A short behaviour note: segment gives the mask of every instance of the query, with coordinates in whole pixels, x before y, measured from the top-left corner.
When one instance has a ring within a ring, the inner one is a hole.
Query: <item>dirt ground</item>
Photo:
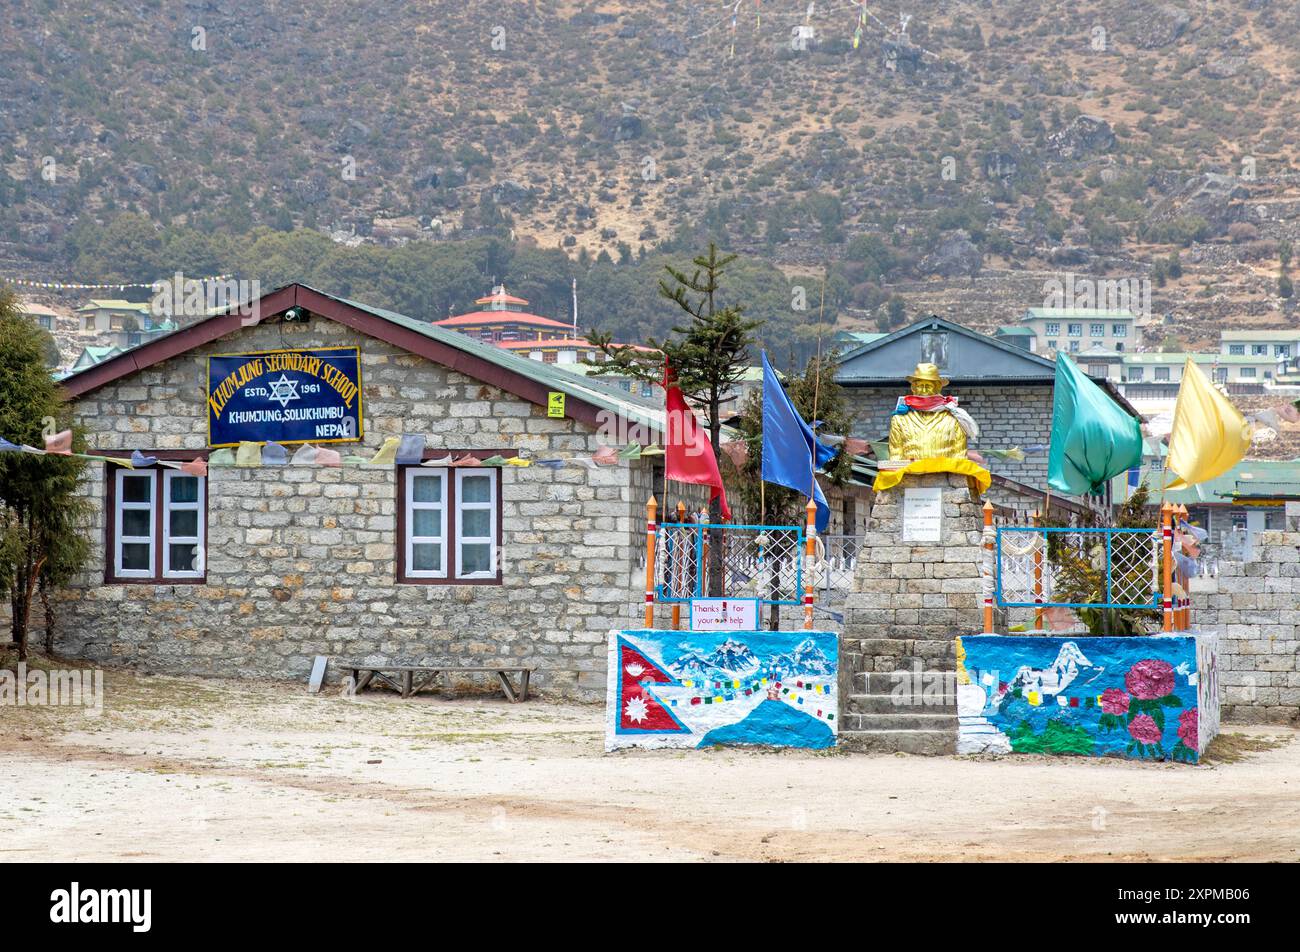
[[[684,860],[689,861],[972,860],[1300,860],[1300,746],[1290,728],[1228,727],[1200,766],[1029,756],[989,759],[727,750],[604,754],[602,707],[538,701],[512,705],[498,698],[403,700],[385,691],[344,698],[335,687],[311,697],[301,684],[236,682],[106,672],[104,710],[97,718],[75,708],[0,708],[0,861],[138,860]]]

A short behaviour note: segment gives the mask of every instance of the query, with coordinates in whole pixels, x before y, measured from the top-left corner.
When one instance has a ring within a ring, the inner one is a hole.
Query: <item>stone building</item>
[[[848,393],[856,419],[854,435],[884,442],[898,397],[907,392],[907,377],[919,362],[934,362],[951,382],[943,392],[957,397],[981,428],[980,439],[969,447],[985,456],[991,472],[1038,490],[1045,488],[1051,427],[1055,368],[1054,362],[1017,346],[933,316],[865,344],[842,355],[836,380]],[[985,451],[1017,447],[1026,453],[1024,460],[998,459]],[[1138,415],[1107,379],[1093,379],[1130,413]]]
[[[129,456],[134,449],[170,462],[210,457],[210,357],[355,347],[359,378],[356,441],[333,444],[341,452],[369,458],[388,436],[425,434],[424,458],[436,465],[211,466],[204,477],[157,465],[133,469],[92,463],[83,490],[93,506],[93,563],[63,595],[59,649],[68,655],[178,673],[306,678],[314,656],[465,664],[506,663],[537,666],[535,682],[543,691],[580,696],[604,690],[605,636],[631,618],[640,601],[645,502],[660,480],[653,457],[607,465],[437,466],[437,461],[498,456],[559,460],[592,454],[603,445],[657,440],[662,411],[629,394],[404,316],[290,284],[259,299],[252,316],[230,313],[213,316],[73,374],[64,381],[92,452]],[[268,406],[301,406],[275,380]]]

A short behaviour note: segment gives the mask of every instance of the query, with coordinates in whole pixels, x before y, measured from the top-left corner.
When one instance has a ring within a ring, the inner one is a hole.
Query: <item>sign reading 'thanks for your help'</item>
[[[937,487],[928,488],[908,488],[904,490],[903,511],[903,526],[902,535],[903,541],[930,542],[942,540],[942,489]]]
[[[359,441],[362,437],[362,395],[358,347],[350,347],[212,355],[208,360],[209,446],[234,446],[241,442],[316,443]]]

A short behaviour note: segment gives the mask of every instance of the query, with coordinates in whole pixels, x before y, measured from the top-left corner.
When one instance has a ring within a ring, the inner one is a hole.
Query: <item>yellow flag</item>
[[[1166,465],[1178,478],[1165,488],[1179,489],[1215,478],[1225,473],[1243,459],[1250,446],[1251,428],[1242,415],[1222,393],[1215,388],[1201,370],[1188,357],[1177,397]]]
[[[372,465],[391,465],[395,464],[397,452],[400,442],[400,437],[387,437],[374,456],[368,461]]]

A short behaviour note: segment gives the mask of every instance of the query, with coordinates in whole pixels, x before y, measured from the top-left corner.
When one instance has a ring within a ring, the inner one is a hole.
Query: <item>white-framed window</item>
[[[202,578],[204,573],[205,531],[205,479],[175,470],[167,469],[162,471],[163,537],[163,556],[162,575],[166,578]]]
[[[1268,344],[1256,344],[1252,346],[1252,355],[1257,356],[1266,356],[1268,353]]]
[[[1154,379],[1157,381],[1169,381],[1171,370],[1169,367],[1156,367],[1154,370]]]
[[[139,472],[116,467],[116,489],[114,513],[114,574],[120,578],[150,578],[154,576],[156,527],[155,490],[156,479],[152,471]]]
[[[165,467],[129,469],[113,466],[110,475],[110,540],[105,581],[166,583],[204,581],[206,574],[206,478]]]
[[[1045,325],[1045,334],[1051,336],[1060,335],[1060,322],[1047,322]]]
[[[1128,325],[1125,323],[1112,323],[1112,336],[1117,337],[1126,337],[1127,335]]]
[[[497,574],[497,518],[498,470],[491,468],[456,468],[455,473],[456,496],[455,509],[455,550],[456,578],[461,579],[480,579],[495,578]]]
[[[1255,367],[1241,367],[1239,376],[1244,379],[1255,379],[1257,375],[1257,371]]]
[[[1068,336],[1073,337],[1081,337],[1083,332],[1083,327],[1082,323],[1070,323],[1068,326]]]
[[[1245,345],[1241,344],[1229,344],[1228,351],[1229,355],[1245,355]]]
[[[405,485],[405,575],[414,578],[446,579],[447,575],[447,470],[412,468],[408,473]]]
[[[1105,327],[1104,323],[1090,323],[1090,336],[1096,338],[1101,338],[1105,336]]]
[[[1139,366],[1129,367],[1127,372],[1129,382],[1135,382],[1142,381],[1144,378],[1144,368]]]

